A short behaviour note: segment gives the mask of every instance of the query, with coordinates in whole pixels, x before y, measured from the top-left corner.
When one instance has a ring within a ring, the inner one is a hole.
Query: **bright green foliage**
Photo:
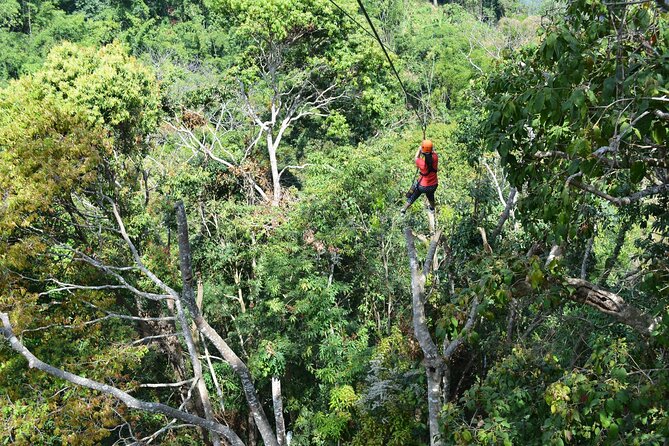
[[[213,10],[225,14],[234,14],[240,20],[236,23],[239,34],[250,36],[261,36],[261,40],[281,41],[289,37],[291,33],[304,29],[313,24],[316,17],[316,11],[323,10],[327,2],[320,0],[303,1],[289,0],[271,0],[266,2],[234,0],[209,0],[206,5]],[[330,11],[331,5],[326,8]]]
[[[43,69],[34,75],[33,83],[34,87],[32,94],[38,99],[62,98],[67,100],[71,105],[85,108],[88,120],[97,125],[104,125],[114,130],[119,142],[129,145],[138,144],[132,137],[146,133],[155,127],[158,117],[158,90],[152,73],[133,58],[129,56],[120,44],[115,43],[98,50],[68,44],[64,44],[54,49],[50,54]]]
[[[517,349],[491,371],[483,382],[475,385],[468,391],[463,399],[467,408],[478,415],[467,430],[455,427],[454,438],[458,444],[484,444],[508,441],[513,443],[533,445],[578,443],[582,444],[619,443],[626,444],[661,444],[667,430],[666,401],[657,401],[652,394],[665,391],[661,372],[652,378],[643,375],[630,360],[633,353],[623,341],[612,341],[604,336],[592,335],[593,351],[581,368],[567,369],[560,366],[555,356],[547,353],[542,359],[536,351]],[[457,412],[450,408],[451,414]]]
[[[97,20],[89,20],[81,13],[68,14],[51,1],[18,2],[6,0],[0,3],[0,73],[0,82],[15,78],[23,74],[30,73],[38,69],[51,49],[64,41],[77,42],[88,45],[96,45],[111,42],[120,28],[111,15],[101,15]]]
[[[109,184],[110,174],[123,181],[131,177],[133,172],[121,172],[118,165],[129,160],[120,153],[119,147],[134,156],[143,151],[143,132],[149,131],[157,119],[157,90],[151,73],[125,54],[119,45],[111,46],[98,51],[67,44],[53,51],[45,68],[31,76],[13,82],[0,93],[0,178],[5,195],[0,216],[0,236],[3,248],[0,308],[20,316],[14,320],[15,330],[33,329],[40,325],[54,325],[51,329],[24,332],[23,339],[37,355],[50,363],[101,381],[111,379],[129,387],[148,352],[146,347],[123,345],[134,331],[114,321],[85,325],[86,321],[100,317],[104,310],[116,306],[123,311],[127,304],[97,291],[54,292],[53,278],[77,284],[100,280],[94,270],[71,260],[73,250],[92,253],[92,245],[105,246],[97,251],[97,256],[120,257],[113,244],[101,231],[95,238],[86,225],[92,221],[103,222],[104,210],[97,207],[104,198],[99,192],[115,189]],[[2,358],[12,358],[2,370],[1,382],[10,382],[9,403],[3,415],[4,436],[14,444],[97,444],[110,435],[109,428],[117,425],[119,412],[114,412],[115,403],[107,396],[94,395],[81,389],[62,389],[62,383],[39,374],[26,374],[17,370],[25,364],[16,360],[3,347]],[[37,403],[33,398],[35,385],[54,397],[45,403]],[[123,85],[138,89],[125,92]]]
[[[486,53],[491,43],[486,34],[490,32],[488,26],[479,22],[457,5],[449,5],[435,14],[429,4],[409,11],[411,21],[419,25],[405,28],[395,39],[397,50],[405,62],[407,71],[414,74],[407,77],[409,87],[413,89],[413,93],[426,101],[427,105],[445,118],[451,110],[460,107],[470,83],[482,70],[488,70],[488,64],[492,61]],[[484,37],[479,41],[473,42],[474,35]]]
[[[2,176],[6,205],[2,215],[3,229],[10,231],[15,227],[27,227],[46,214],[53,218],[54,203],[68,203],[73,205],[72,194],[82,193],[96,178],[99,172],[98,166],[112,154],[112,146],[118,143],[129,152],[144,133],[154,126],[157,118],[157,92],[153,78],[149,72],[126,55],[119,45],[105,47],[100,52],[67,44],[53,51],[44,69],[32,76],[13,83],[0,94],[0,107],[4,110],[0,122],[0,148]]]
[[[514,298],[506,324],[514,316],[525,331],[510,354],[500,340],[512,338],[498,311],[483,311],[491,326],[485,349],[500,348],[500,360],[460,400],[467,409],[449,405],[447,415],[458,444],[661,444],[667,424],[664,381],[665,359],[660,359],[665,329],[663,322],[650,345],[614,325],[601,314],[562,302],[562,297],[575,290],[561,286],[562,276],[581,277],[604,286],[616,282],[616,293],[639,308],[664,315],[666,311],[666,254],[667,228],[665,171],[661,159],[666,159],[665,116],[667,108],[664,97],[668,66],[664,57],[668,47],[666,15],[650,4],[619,6],[592,1],[570,2],[565,18],[547,27],[540,43],[509,58],[488,84],[487,121],[483,131],[490,148],[496,151],[510,183],[520,189],[517,213],[524,230],[507,234],[510,240],[494,249],[513,258],[497,265],[507,289],[498,279],[488,283]],[[549,265],[530,257],[524,267],[516,259],[524,255],[517,242],[528,248],[538,241],[548,247],[558,243],[564,250],[563,256]],[[627,269],[639,269],[640,283],[624,278]],[[518,278],[527,283],[527,290],[518,289]],[[586,254],[587,240],[593,240],[591,253]]]
[[[16,27],[20,22],[20,18],[21,6],[19,2],[15,0],[3,0],[0,4],[0,28],[5,29],[10,29]]]
[[[417,404],[424,396],[424,377],[416,368],[417,344],[405,342],[407,335],[394,326],[393,331],[379,341],[372,356],[370,367],[366,380],[366,385],[358,406],[358,428],[350,443],[354,445],[406,445],[421,444],[420,438],[425,435],[426,427],[421,421],[423,413],[416,413],[417,408]],[[378,419],[386,419],[387,423],[379,423]]]
[[[637,232],[638,260],[650,273],[644,277],[644,289],[650,292],[649,296],[662,294],[667,281],[665,252],[667,248],[667,184],[663,173],[666,167],[666,84],[669,68],[663,55],[669,46],[667,16],[648,3],[627,8],[623,19],[618,10],[597,2],[575,2],[569,6],[569,18],[552,26],[547,30],[541,45],[525,50],[522,61],[516,58],[507,62],[502,72],[490,82],[489,119],[487,125],[488,142],[499,154],[512,184],[523,187],[526,197],[519,202],[519,210],[531,235],[550,242],[582,245],[601,231],[618,233],[618,249],[609,244],[608,251],[595,246],[595,252],[609,257],[599,261],[599,268],[610,269],[625,242],[626,232],[637,223],[642,232]],[[578,259],[574,258],[572,271],[578,270]],[[608,273],[599,269],[598,274],[605,280]],[[575,257],[582,254],[578,251],[567,254]],[[651,298],[650,305],[663,304]]]
[[[105,145],[106,134],[78,113],[54,100],[37,102],[25,99],[26,90],[20,90],[4,97],[0,106],[3,112],[11,121],[0,126],[0,144],[1,150],[0,176],[5,194],[5,207],[2,217],[4,230],[11,230],[15,227],[25,227],[33,223],[40,213],[49,212],[52,203],[84,188],[93,180],[96,165],[109,149]]]

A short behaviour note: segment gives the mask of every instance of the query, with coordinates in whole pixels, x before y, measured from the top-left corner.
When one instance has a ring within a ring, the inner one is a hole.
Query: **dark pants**
[[[435,206],[434,198],[434,194],[438,186],[439,185],[427,186],[423,186],[419,185],[415,190],[413,194],[407,200],[407,205],[410,206],[415,200],[419,198],[420,195],[424,193],[428,199],[429,205],[431,210],[434,210]]]

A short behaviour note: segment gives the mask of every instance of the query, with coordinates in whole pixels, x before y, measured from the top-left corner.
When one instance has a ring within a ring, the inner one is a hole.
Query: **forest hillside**
[[[444,446],[449,445],[666,445],[669,434],[669,160],[666,148],[669,117],[669,9],[665,1],[357,0],[0,0],[0,445]],[[403,213],[407,193],[416,178],[427,197],[434,190],[434,206],[422,195]]]

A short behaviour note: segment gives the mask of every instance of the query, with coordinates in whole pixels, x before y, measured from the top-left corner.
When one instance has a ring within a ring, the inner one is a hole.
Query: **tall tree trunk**
[[[420,268],[414,243],[414,237],[411,229],[406,227],[405,234],[411,273],[412,305],[414,334],[424,354],[424,364],[426,369],[428,402],[428,421],[431,446],[443,446],[439,429],[439,415],[443,402],[442,398],[443,392],[442,384],[443,360],[440,356],[438,349],[430,334],[425,313],[425,280],[431,269],[432,261],[441,233],[437,233],[433,236],[429,247],[425,264]]]
[[[272,376],[272,395],[275,419],[276,430],[278,442],[280,446],[287,446],[285,424],[283,413],[281,382],[277,376]]]
[[[424,355],[423,363],[426,369],[428,405],[428,422],[431,446],[440,446],[444,445],[440,430],[439,415],[444,402],[450,397],[450,373],[449,362],[452,356],[464,342],[465,337],[474,324],[478,309],[478,297],[473,299],[467,320],[460,334],[452,340],[446,337],[440,353],[429,331],[425,310],[426,299],[425,294],[425,283],[428,276],[432,271],[432,267],[435,263],[435,255],[441,235],[440,231],[433,235],[427,250],[426,257],[421,269],[418,260],[412,230],[408,227],[404,230],[411,272],[412,306],[414,334],[420,345]]]
[[[254,383],[248,367],[230,347],[225,341],[209,324],[202,316],[195,303],[192,284],[193,280],[191,255],[186,214],[183,202],[179,202],[175,205],[177,214],[180,266],[184,288],[184,297],[198,329],[218,350],[225,360],[233,369],[241,381],[242,387],[251,413],[263,439],[265,446],[279,446],[278,442],[258,397]]]
[[[440,359],[434,363],[426,365],[428,406],[429,418],[430,446],[440,446],[444,444],[441,438],[440,430],[439,415],[444,402],[443,397],[445,390],[443,386],[443,370],[444,364]]]
[[[178,337],[170,335],[176,332],[177,328],[174,322],[170,321],[161,321],[145,320],[138,323],[142,336],[162,336],[157,339],[160,351],[167,356],[167,360],[174,375],[175,381],[182,382],[188,380],[188,375],[182,347]],[[196,413],[200,418],[205,418],[205,411],[200,398],[191,398],[186,404],[186,408],[190,411]],[[142,304],[140,300],[136,300],[137,316],[144,317],[150,317],[151,313]],[[176,311],[175,306],[172,300],[167,300],[168,313],[172,316],[176,316]],[[200,432],[206,440],[207,434],[200,427]],[[186,393],[183,391],[181,395],[182,401],[186,399]]]
[[[268,152],[269,156],[272,179],[273,191],[272,205],[276,206],[280,203],[281,197],[281,191],[280,178],[278,168],[278,164],[276,154],[278,146],[278,141],[273,140],[271,129],[267,135]]]
[[[248,446],[257,446],[256,424],[254,418],[253,413],[250,412],[248,418]]]

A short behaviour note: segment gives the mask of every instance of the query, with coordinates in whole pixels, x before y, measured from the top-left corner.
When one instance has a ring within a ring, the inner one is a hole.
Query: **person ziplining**
[[[429,203],[429,218],[431,231],[435,230],[435,208],[434,193],[438,186],[437,172],[438,168],[438,156],[433,149],[433,144],[431,140],[425,139],[427,127],[427,105],[422,98],[409,93],[406,88],[390,56],[386,47],[382,41],[364,5],[361,0],[356,0],[372,32],[368,31],[354,18],[333,0],[328,0],[362,29],[373,37],[379,44],[404,94],[407,107],[415,113],[423,131],[423,141],[416,153],[415,160],[420,178],[407,195],[407,202],[403,207],[400,213],[404,214],[411,205],[421,194],[425,194]],[[419,113],[418,108],[423,108],[424,114]]]
[[[429,213],[434,214],[435,208],[435,203],[434,194],[438,186],[438,154],[435,152],[432,140],[423,140],[415,155],[415,163],[418,169],[419,178],[412,188],[411,194],[407,194],[407,201],[400,212],[404,215],[406,211],[421,194],[425,194],[429,204]]]

